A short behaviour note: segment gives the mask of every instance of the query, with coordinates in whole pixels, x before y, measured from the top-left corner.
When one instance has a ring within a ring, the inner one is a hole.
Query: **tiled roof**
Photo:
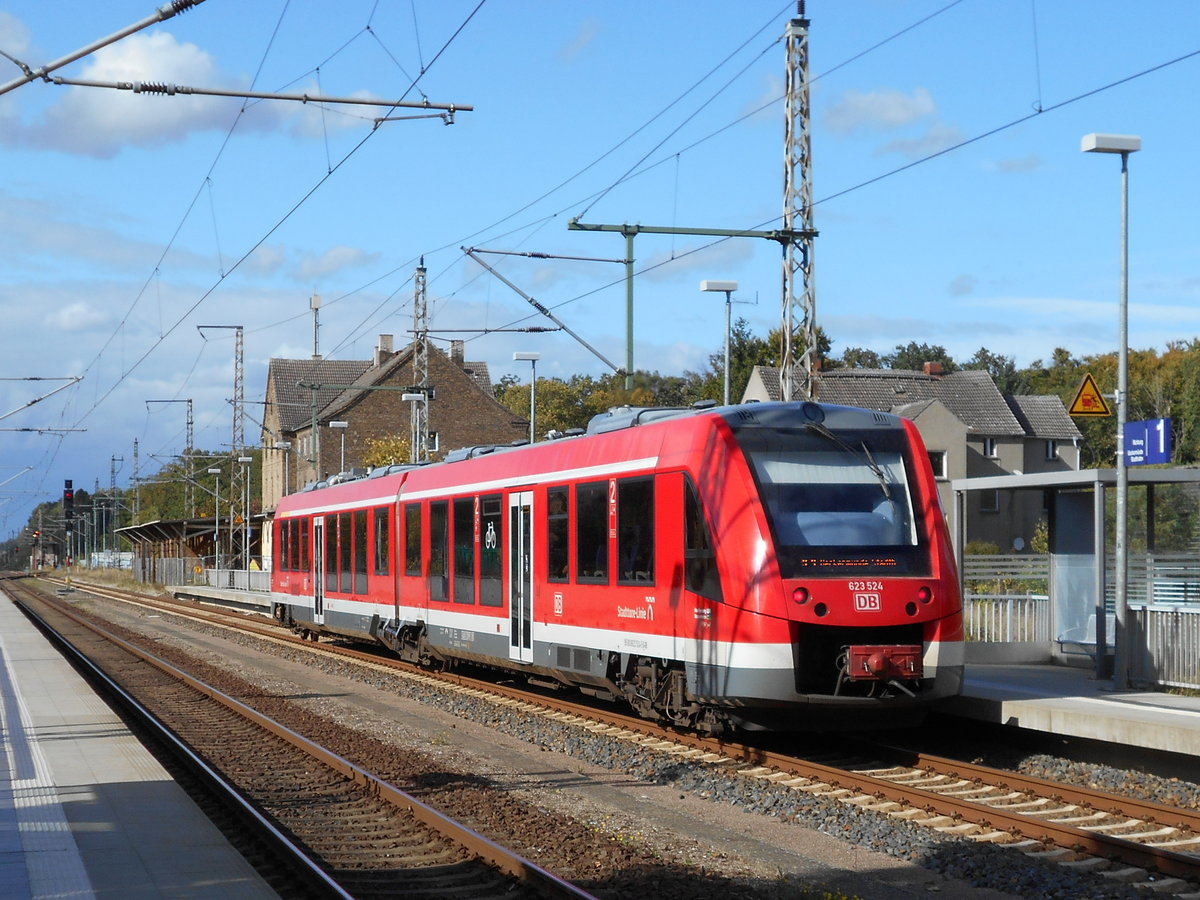
[[[981,370],[960,371],[937,376],[906,370],[835,369],[821,372],[818,384],[818,398],[824,402],[858,406],[886,411],[916,402],[936,399],[975,433],[992,436],[1025,435],[1026,430],[1015,416],[988,373]]]
[[[354,383],[370,366],[370,362],[357,360],[293,359],[274,358],[269,361],[268,383],[274,383],[281,432],[293,432],[309,424],[312,416],[313,390],[297,386],[298,382],[340,384]],[[324,388],[316,392],[316,404],[318,412],[342,392],[340,388]]]
[[[1080,433],[1056,395],[1025,395],[1010,397],[1001,394],[989,374],[981,370],[960,371],[937,376],[909,370],[861,369],[829,369],[818,374],[817,397],[821,402],[862,407],[913,416],[933,400],[938,400],[974,433],[989,436],[1029,436],[1058,439],[1080,438]],[[769,398],[776,401],[782,396],[778,369],[760,366],[755,372]]]
[[[1048,439],[1077,439],[1081,437],[1081,433],[1067,412],[1059,397],[1052,395],[1016,395],[1006,397],[1012,410],[1029,434]]]

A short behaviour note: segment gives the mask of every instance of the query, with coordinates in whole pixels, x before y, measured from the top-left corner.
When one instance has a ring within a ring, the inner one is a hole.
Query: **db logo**
[[[870,612],[881,611],[882,606],[881,601],[881,595],[878,593],[857,593],[854,595],[856,611],[865,611]]]

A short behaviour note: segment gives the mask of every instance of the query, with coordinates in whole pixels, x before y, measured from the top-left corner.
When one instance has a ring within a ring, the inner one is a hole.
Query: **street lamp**
[[[731,402],[730,393],[730,329],[731,307],[731,294],[738,289],[738,283],[734,281],[701,280],[700,287],[701,292],[725,292],[725,332],[724,355],[725,362],[724,369],[724,405],[728,406]]]
[[[249,572],[250,554],[249,506],[250,488],[250,474],[248,468],[242,479],[243,486],[242,507],[243,532],[242,543],[242,559],[245,571]],[[237,462],[248,467],[252,464],[254,458],[247,456],[237,457]]]
[[[348,426],[348,421],[335,421],[327,422],[328,427],[340,430],[341,446],[340,465],[339,472],[346,472],[345,461],[345,437]]]
[[[289,452],[293,446],[291,441],[280,440],[274,443],[274,448],[283,451],[283,472],[284,476],[283,483],[283,495],[286,496],[289,492]]]
[[[519,351],[513,354],[513,361],[529,361],[531,365],[531,389],[530,412],[530,444],[534,443],[536,439],[535,419],[536,409],[536,363],[540,358],[540,353]]]
[[[1114,691],[1128,688],[1128,664],[1127,593],[1128,589],[1127,532],[1128,471],[1124,445],[1124,434],[1128,408],[1128,156],[1142,148],[1140,136],[1092,133],[1084,136],[1081,142],[1081,152],[1120,154],[1122,180],[1118,382],[1116,398],[1117,418],[1115,573],[1115,620],[1116,626],[1113,680]],[[1103,598],[1101,598],[1099,615],[1104,615]]]
[[[216,475],[216,483],[214,509],[214,536],[215,552],[214,567],[220,570],[220,479],[221,469],[217,467],[207,469],[208,474]]]

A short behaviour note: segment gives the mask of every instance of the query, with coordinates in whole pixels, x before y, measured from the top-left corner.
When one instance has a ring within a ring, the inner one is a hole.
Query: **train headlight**
[[[810,599],[810,595],[809,590],[804,586],[794,588],[792,595],[793,601],[800,605],[804,605],[808,603]]]
[[[927,604],[933,599],[933,593],[931,588],[927,586],[921,586],[917,592],[917,598],[922,604]]]

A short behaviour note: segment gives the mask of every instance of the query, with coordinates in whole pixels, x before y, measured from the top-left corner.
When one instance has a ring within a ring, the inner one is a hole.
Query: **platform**
[[[987,665],[967,664],[962,695],[949,703],[946,711],[953,715],[1069,737],[1086,739],[1200,757],[1200,698],[1149,691],[1113,692],[1111,680],[1097,680],[1092,670],[1066,666],[1025,664]]]
[[[0,896],[8,900],[115,898],[273,898],[278,897],[92,689],[8,598],[0,591]]]

